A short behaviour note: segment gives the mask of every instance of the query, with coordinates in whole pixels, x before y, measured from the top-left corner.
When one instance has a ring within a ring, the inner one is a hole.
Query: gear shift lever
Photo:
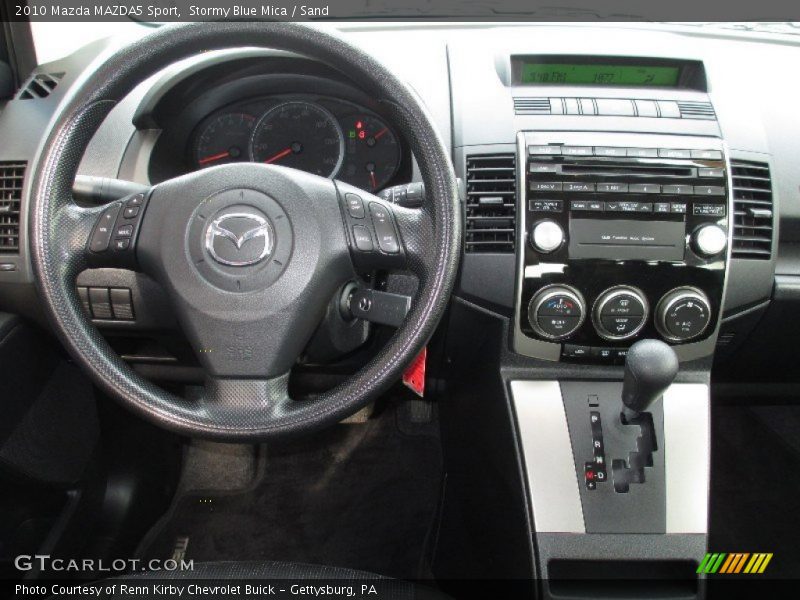
[[[629,421],[635,418],[642,412],[646,411],[649,406],[663,394],[676,377],[679,367],[679,361],[673,349],[661,340],[647,339],[635,343],[630,348],[626,359],[622,392],[623,412],[625,419]]]

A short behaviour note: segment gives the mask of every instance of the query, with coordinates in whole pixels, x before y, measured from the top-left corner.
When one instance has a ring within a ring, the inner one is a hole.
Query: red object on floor
[[[402,379],[404,384],[419,396],[424,398],[427,349],[425,346],[404,373]]]

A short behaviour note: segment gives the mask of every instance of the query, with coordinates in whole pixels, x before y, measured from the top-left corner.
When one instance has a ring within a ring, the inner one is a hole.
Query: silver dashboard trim
[[[512,381],[510,385],[522,449],[536,533],[585,533],[585,526],[568,425],[559,383],[555,381]]]
[[[708,513],[710,474],[710,404],[709,389],[706,384],[674,384],[664,393],[664,431],[666,502],[666,534],[708,533]]]

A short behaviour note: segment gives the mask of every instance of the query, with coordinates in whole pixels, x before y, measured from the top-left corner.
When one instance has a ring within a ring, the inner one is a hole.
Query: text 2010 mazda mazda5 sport
[[[3,23],[0,119],[0,564],[12,594],[141,597],[319,596],[396,597],[686,598],[725,597],[744,585],[770,585],[771,598],[787,593],[778,581],[800,576],[798,480],[800,441],[796,344],[800,330],[799,90],[790,66],[800,63],[800,48],[792,24],[436,23],[50,23]]]

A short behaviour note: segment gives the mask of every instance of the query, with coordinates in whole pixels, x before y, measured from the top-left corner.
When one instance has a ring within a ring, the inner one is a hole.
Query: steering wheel
[[[393,384],[431,336],[446,307],[456,275],[460,253],[461,219],[456,180],[447,150],[419,98],[383,65],[338,37],[298,23],[249,22],[167,26],[123,48],[77,85],[61,105],[33,165],[30,198],[30,248],[37,286],[53,326],[70,353],[101,389],[150,421],[181,434],[230,441],[259,441],[314,431],[356,412]],[[114,106],[137,85],[170,64],[202,52],[233,47],[262,47],[293,52],[325,63],[346,74],[383,105],[406,136],[419,165],[427,194],[421,209],[405,209],[349,185],[293,169],[264,164],[240,163],[209,168],[157,184],[145,192],[100,207],[82,208],[72,200],[72,185],[82,156],[94,133]],[[181,325],[207,375],[205,389],[198,399],[182,399],[140,376],[116,354],[83,311],[76,287],[76,275],[90,267],[128,268],[149,274],[166,290]],[[311,398],[291,399],[288,390],[288,373],[315,330],[334,294],[358,272],[376,268],[403,269],[417,275],[420,284],[405,320],[391,339],[361,370],[337,387]]]

